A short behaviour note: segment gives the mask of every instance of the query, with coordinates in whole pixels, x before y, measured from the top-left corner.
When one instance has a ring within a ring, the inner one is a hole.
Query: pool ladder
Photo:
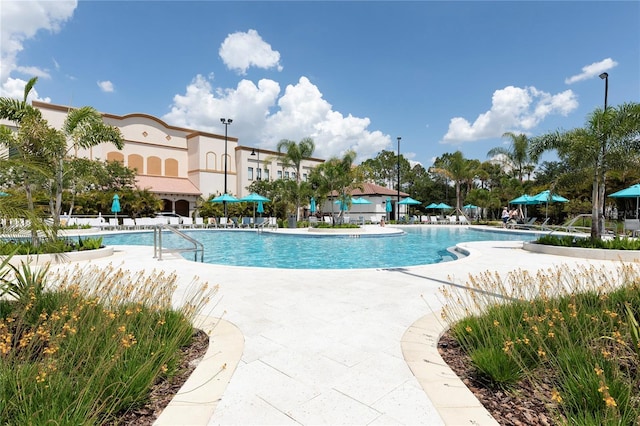
[[[172,226],[167,224],[159,224],[153,227],[154,233],[154,254],[153,258],[157,258],[158,260],[162,260],[162,253],[169,253],[194,252],[194,261],[198,261],[198,254],[200,254],[199,262],[203,262],[204,250],[203,244]],[[162,241],[162,235],[163,231],[169,231],[180,237],[193,245],[192,247],[177,249],[163,248]]]

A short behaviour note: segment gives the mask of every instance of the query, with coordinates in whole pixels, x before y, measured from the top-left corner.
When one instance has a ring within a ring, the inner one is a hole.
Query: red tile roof
[[[148,189],[150,192],[157,193],[182,194],[187,195],[200,195],[202,194],[194,184],[188,178],[168,177],[154,176],[138,175],[136,178],[136,183],[139,189]]]

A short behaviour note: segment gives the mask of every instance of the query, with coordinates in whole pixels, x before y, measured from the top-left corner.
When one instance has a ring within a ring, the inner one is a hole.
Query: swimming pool
[[[513,234],[480,231],[463,227],[422,227],[406,228],[403,235],[379,237],[353,238],[332,236],[314,237],[297,235],[213,230],[182,231],[204,244],[204,262],[213,264],[294,269],[338,269],[402,267],[437,263],[455,260],[455,256],[446,250],[459,242],[494,240],[534,240],[534,235]],[[102,242],[106,245],[146,245],[153,246],[153,232],[137,232],[105,235]],[[174,234],[164,233],[163,238],[163,247],[180,248],[188,246]],[[187,253],[184,258],[192,259],[191,254]]]

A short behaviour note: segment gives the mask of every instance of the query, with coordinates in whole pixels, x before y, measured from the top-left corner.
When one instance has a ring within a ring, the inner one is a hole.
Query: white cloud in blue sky
[[[263,40],[256,30],[251,29],[246,32],[236,32],[227,36],[220,46],[219,54],[226,66],[230,69],[236,71],[241,75],[245,75],[248,69],[253,66],[254,67],[265,69],[275,68],[281,71],[282,67],[279,62],[280,60],[280,53],[272,49],[270,45]]]
[[[442,142],[456,144],[464,142],[471,142],[484,139],[501,137],[505,132],[526,133],[535,127],[550,114],[559,114],[565,116],[578,107],[578,102],[574,93],[570,89],[554,95],[539,90],[534,87],[528,87],[522,88],[509,86],[494,92],[492,99],[492,105],[490,110],[479,115],[473,123],[462,117],[455,117],[451,119],[448,130],[444,137]]]
[[[114,86],[112,82],[110,81],[98,81],[97,84],[103,92],[108,93],[110,93],[114,91]]]
[[[619,64],[611,58],[606,58],[604,60],[587,65],[582,68],[582,73],[575,75],[565,79],[565,84],[570,84],[581,81],[586,80],[598,76],[602,73],[608,71]]]

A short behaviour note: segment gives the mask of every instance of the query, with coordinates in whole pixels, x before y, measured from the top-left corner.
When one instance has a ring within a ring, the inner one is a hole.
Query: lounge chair
[[[233,222],[231,222],[228,218],[224,217],[221,217],[218,222],[220,227],[224,227],[225,228],[229,227],[233,227]]]
[[[624,227],[625,235],[628,231],[632,237],[637,237],[640,233],[640,220],[638,219],[625,219],[624,222]]]
[[[511,226],[512,228],[525,229],[532,227],[537,219],[537,217],[532,217],[527,221],[523,223],[517,223],[517,221]],[[508,224],[512,224],[511,220],[510,222],[509,220]]]
[[[245,228],[251,227],[252,223],[252,218],[250,217],[242,217],[240,225],[240,227]]]
[[[193,228],[193,219],[190,217],[185,217],[183,218],[182,219],[182,227],[185,228]]]
[[[135,222],[134,219],[130,218],[123,218],[123,228],[131,230],[136,229],[137,227]]]
[[[309,219],[309,223],[310,227],[314,227],[317,226],[318,222],[318,218],[315,216],[311,216],[307,219]]]
[[[203,228],[204,226],[204,219],[201,217],[197,217],[195,218],[194,227],[199,228]]]

